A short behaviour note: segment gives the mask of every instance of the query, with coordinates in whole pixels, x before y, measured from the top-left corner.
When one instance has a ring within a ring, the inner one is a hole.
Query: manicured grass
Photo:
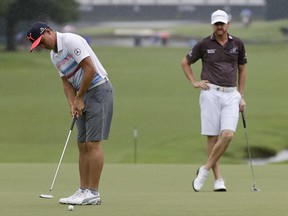
[[[287,181],[287,165],[278,165],[256,166],[255,170],[257,185],[261,190],[260,192],[251,192],[252,182],[251,172],[249,165],[223,165],[222,170],[226,180],[226,185],[229,191],[225,193],[216,193],[212,191],[213,179],[211,174],[202,191],[197,193],[192,190],[191,183],[198,165],[148,165],[141,164],[137,165],[109,164],[105,166],[102,177],[100,191],[103,204],[99,206],[75,206],[74,212],[69,212],[66,205],[58,204],[59,197],[67,196],[74,192],[78,185],[77,164],[64,164],[61,168],[52,193],[55,198],[48,200],[37,197],[43,193],[48,193],[55,170],[57,164],[34,164],[0,164],[0,170],[3,175],[0,180],[2,186],[1,193],[1,215],[43,216],[58,215],[94,215],[125,216],[129,215],[146,216],[160,216],[164,215],[171,216],[177,215],[182,216],[190,215],[207,216],[240,216],[244,215],[255,216],[286,215],[288,194],[286,189]]]
[[[136,125],[139,131],[137,158],[139,163],[199,163],[205,161],[205,137],[200,136],[199,95],[199,89],[193,89],[189,84],[180,67],[180,60],[188,53],[188,48],[141,48],[109,47],[95,47],[96,52],[108,72],[115,90],[115,110],[110,140],[104,144],[106,163],[134,163],[134,147],[133,130]],[[0,53],[1,65],[0,80],[1,113],[0,120],[2,124],[0,136],[1,152],[0,162],[53,162],[58,161],[67,136],[71,121],[68,104],[64,95],[60,78],[50,61],[48,52],[44,51],[31,54],[27,52],[9,53],[4,52]],[[247,47],[248,54],[246,99],[247,105],[246,117],[247,121],[247,128],[250,145],[268,148],[277,151],[287,147],[287,115],[288,103],[285,89],[287,77],[286,70],[287,44],[249,45]],[[246,146],[243,131],[242,122],[239,121],[238,131],[222,161],[226,163],[242,163]],[[72,134],[68,148],[64,158],[65,162],[77,162],[77,151],[75,141],[76,129]],[[195,73],[200,74],[201,63],[194,65]]]

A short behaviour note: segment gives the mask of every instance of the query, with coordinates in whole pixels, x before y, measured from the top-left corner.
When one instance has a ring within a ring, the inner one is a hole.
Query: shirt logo
[[[78,48],[77,47],[74,51],[74,54],[78,56],[81,54],[81,50]]]
[[[233,47],[235,48],[230,49],[229,53],[234,54],[238,54],[238,48],[237,47]]]
[[[216,49],[207,49],[207,53],[210,54],[214,54],[216,51]]]

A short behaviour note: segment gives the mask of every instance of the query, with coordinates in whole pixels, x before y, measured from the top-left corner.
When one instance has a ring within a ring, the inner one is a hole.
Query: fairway
[[[69,212],[66,205],[59,205],[58,201],[60,197],[69,195],[77,189],[78,181],[77,164],[64,164],[61,168],[53,190],[54,199],[48,200],[37,197],[42,193],[48,193],[55,170],[57,164],[0,164],[0,171],[2,175],[0,182],[2,186],[1,191],[1,215],[8,216],[23,216],[80,215],[115,216],[185,216],[189,215],[206,216],[272,216],[270,215],[281,216],[287,215],[287,200],[288,196],[287,185],[287,165],[255,166],[256,182],[261,192],[251,192],[252,181],[251,172],[249,165],[224,165],[222,169],[227,183],[228,193],[218,193],[212,192],[212,177],[211,173],[202,191],[197,193],[192,190],[191,183],[198,165],[177,165],[109,164],[104,167],[100,191],[102,200],[102,206],[75,206],[74,212]]]

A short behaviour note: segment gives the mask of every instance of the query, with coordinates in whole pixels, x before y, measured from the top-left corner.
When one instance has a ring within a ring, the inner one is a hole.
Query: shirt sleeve
[[[187,60],[188,60],[189,64],[192,64],[199,60],[202,56],[201,51],[201,42],[198,42],[190,51],[186,56]]]
[[[85,58],[89,56],[91,56],[86,48],[85,43],[87,43],[85,39],[84,39],[79,36],[75,36],[77,37],[68,37],[66,41],[68,52],[68,53],[72,55],[72,56],[78,64]]]
[[[238,62],[239,65],[242,65],[247,63],[247,59],[245,47],[243,42],[241,42],[240,46]]]

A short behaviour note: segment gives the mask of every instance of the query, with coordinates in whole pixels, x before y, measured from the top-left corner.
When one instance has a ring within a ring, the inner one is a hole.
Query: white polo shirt
[[[86,57],[90,56],[94,65],[96,69],[96,73],[94,78],[91,84],[90,88],[93,88],[95,86],[105,78],[107,78],[107,73],[94,52],[84,38],[78,35],[70,33],[62,33],[56,32],[57,38],[57,53],[54,52],[54,50],[51,50],[50,55],[52,61],[54,65],[57,69],[61,78],[62,77],[65,76],[77,92],[80,88],[84,70],[80,68],[79,63]]]

